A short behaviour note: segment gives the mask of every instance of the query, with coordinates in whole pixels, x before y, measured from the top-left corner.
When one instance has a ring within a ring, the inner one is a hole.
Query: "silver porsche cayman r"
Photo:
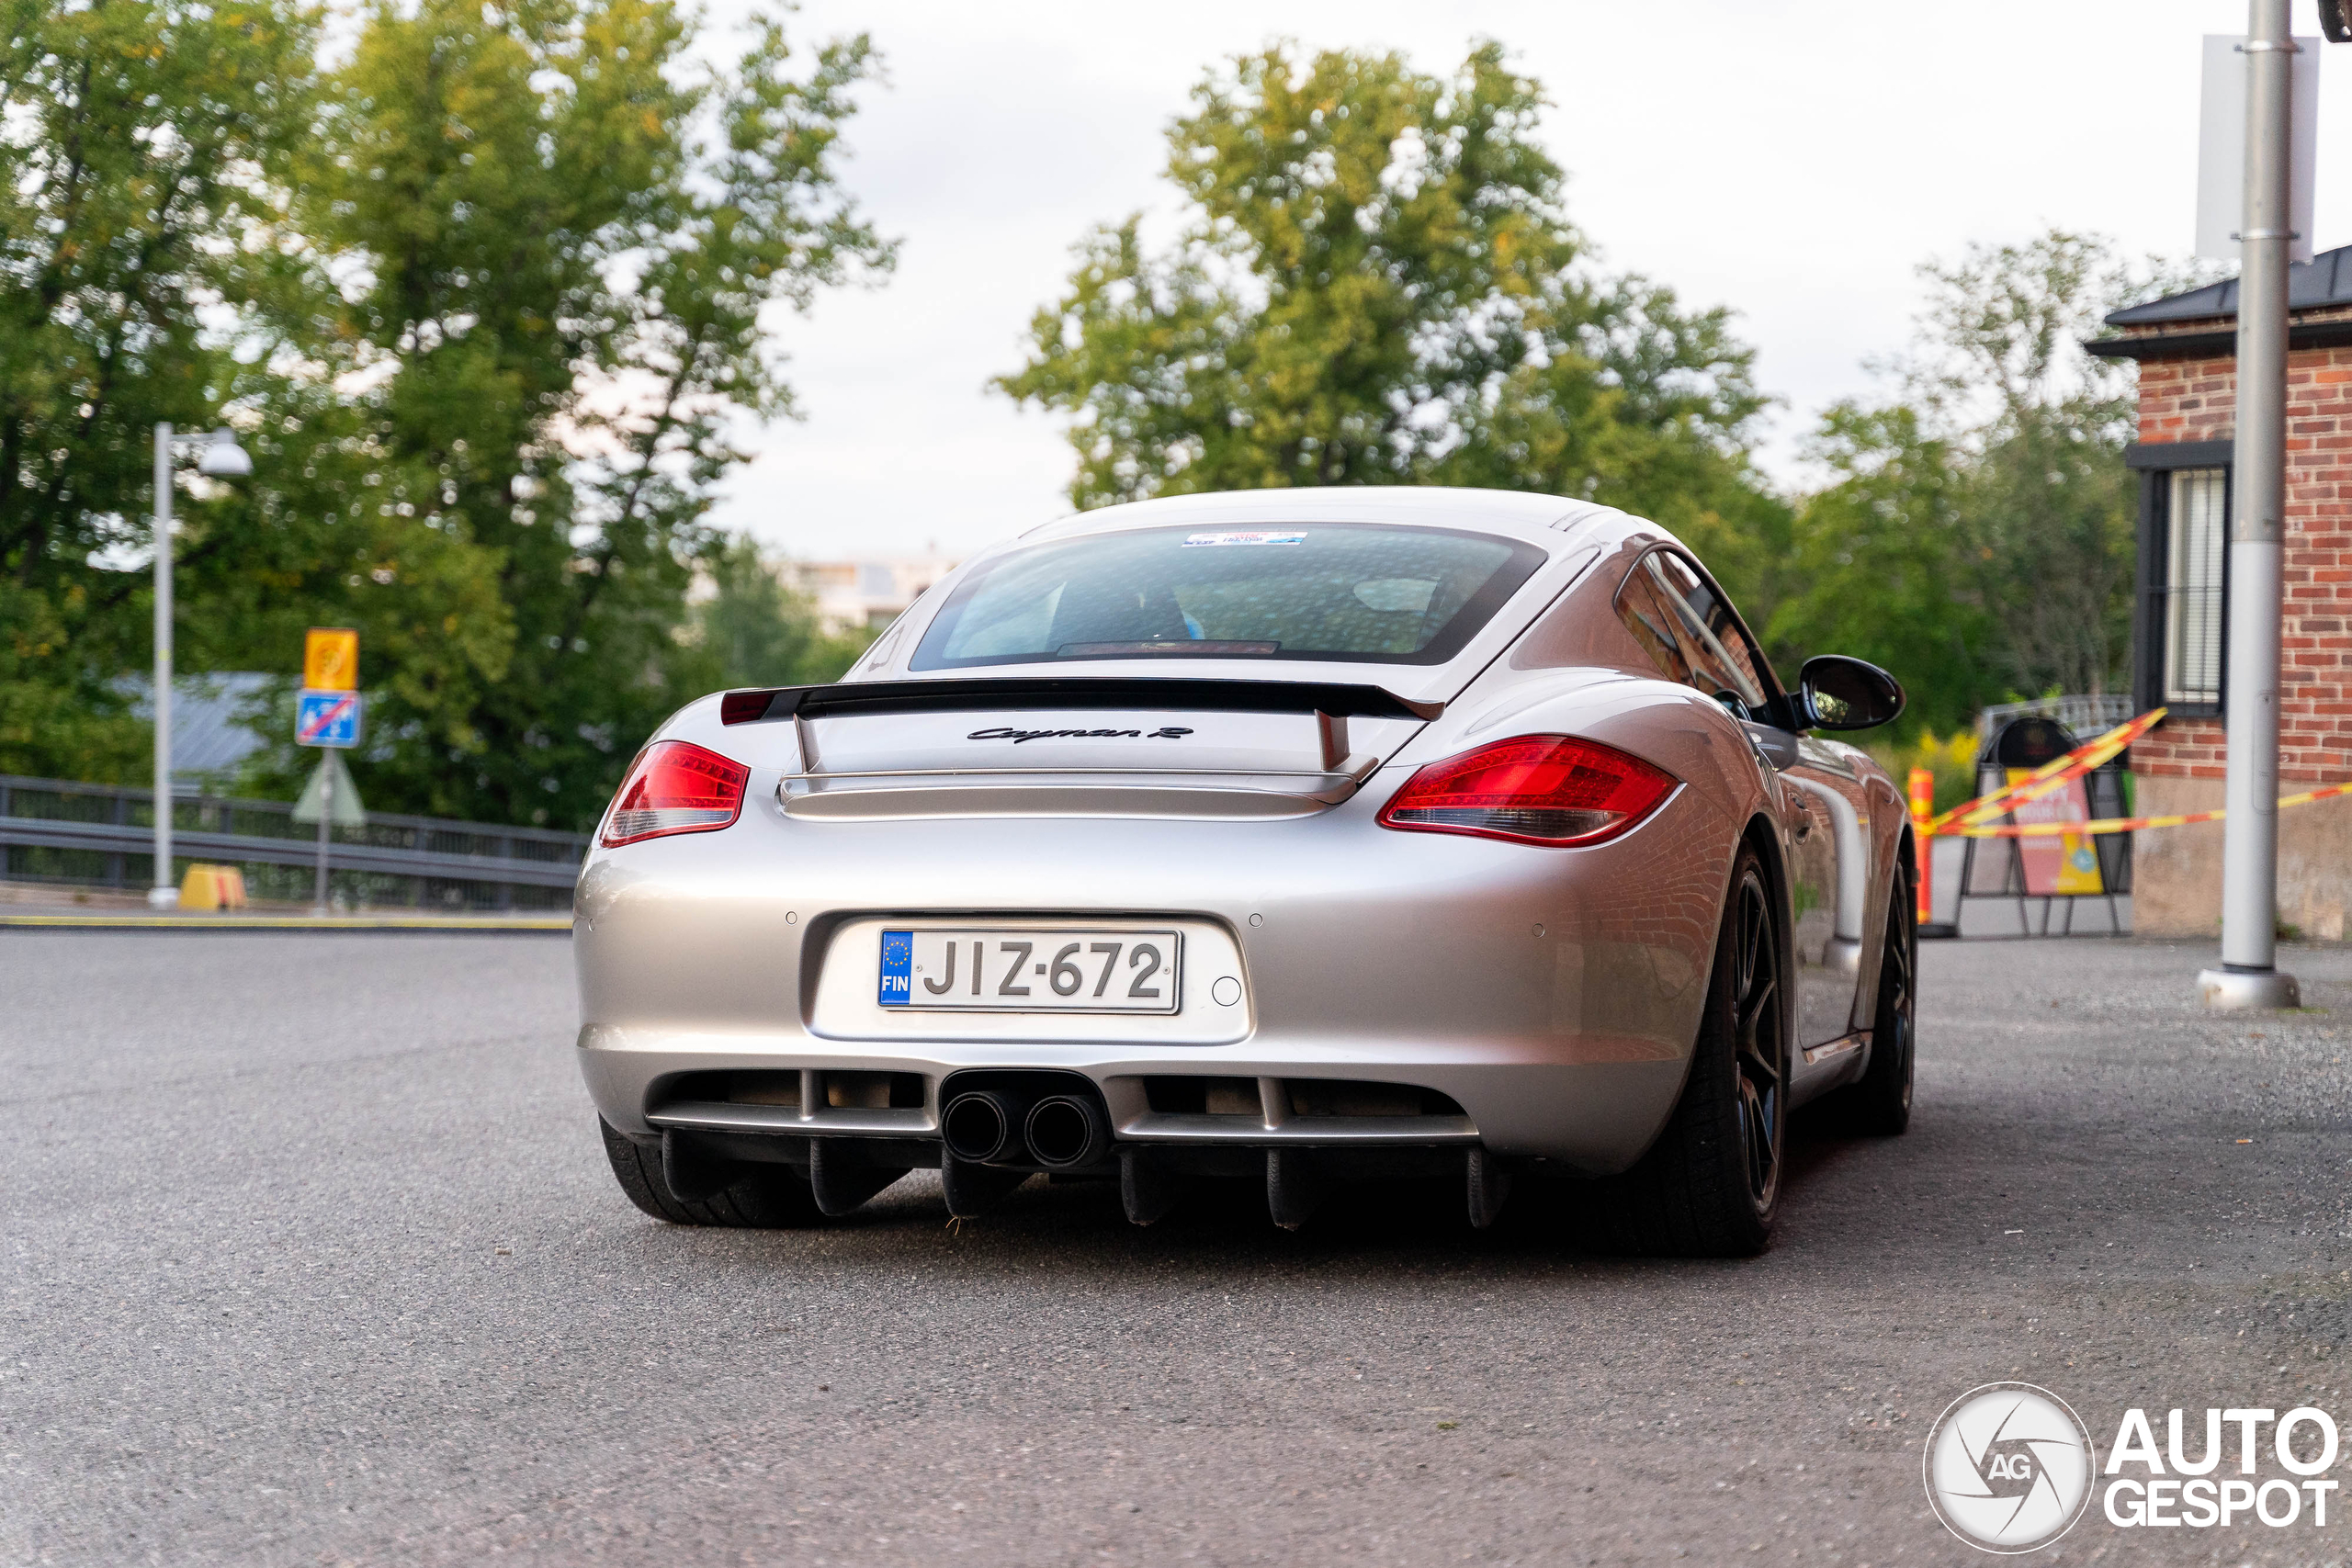
[[[1116,1179],[1130,1219],[1151,1223],[1204,1177],[1261,1180],[1274,1222],[1296,1227],[1337,1182],[1418,1174],[1459,1184],[1472,1224],[1490,1224],[1518,1175],[1570,1177],[1590,1235],[1623,1250],[1746,1255],[1766,1245],[1780,1194],[1789,1112],[1826,1094],[1856,1129],[1898,1134],[1910,1115],[1914,955],[1911,834],[1903,797],[1863,752],[1815,734],[1885,723],[1904,702],[1895,680],[1858,660],[1816,657],[1785,687],[1708,571],[1667,531],[1618,510],[1560,499],[1478,491],[1356,489],[1205,494],[1103,509],[1041,527],[980,553],[921,598],[835,685],[715,694],[679,711],[634,760],[581,875],[576,904],[582,1064],[621,1187],[647,1213],[681,1224],[789,1226],[850,1212],[914,1168],[938,1168],[951,1212],[978,1214],[1036,1172]]]

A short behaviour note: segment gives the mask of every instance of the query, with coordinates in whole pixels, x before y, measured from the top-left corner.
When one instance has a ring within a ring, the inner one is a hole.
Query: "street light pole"
[[[153,682],[153,865],[148,901],[157,910],[176,908],[179,894],[173,878],[172,809],[174,630],[173,567],[174,427],[161,421],[154,427],[153,468],[154,666]],[[211,479],[243,478],[252,472],[251,459],[236,441],[233,432],[225,426],[215,430],[198,455],[198,471]]]
[[[2247,134],[2236,353],[2236,421],[2229,551],[2225,818],[2222,964],[2199,975],[2198,988],[2207,1006],[2218,1009],[2298,1007],[2298,983],[2275,966],[2281,596],[2290,222],[2290,141],[2292,40],[2289,0],[2250,0],[2247,52]]]
[[[154,665],[153,682],[153,868],[148,897],[151,908],[164,909],[176,907],[179,894],[172,874],[172,705],[174,650],[173,565],[173,426],[160,422],[154,428],[153,473]]]

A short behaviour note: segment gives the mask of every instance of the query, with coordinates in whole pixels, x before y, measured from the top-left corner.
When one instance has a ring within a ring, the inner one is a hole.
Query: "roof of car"
[[[1035,528],[1022,536],[1023,543],[1148,526],[1329,522],[1352,522],[1473,527],[1528,539],[1566,531],[1595,517],[1617,515],[1615,509],[1583,501],[1517,491],[1445,487],[1374,486],[1234,491],[1162,498],[1082,512]]]

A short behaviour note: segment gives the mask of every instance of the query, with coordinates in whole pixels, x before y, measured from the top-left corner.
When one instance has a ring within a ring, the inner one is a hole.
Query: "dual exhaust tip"
[[[1111,1153],[1111,1133],[1103,1109],[1090,1098],[1077,1094],[1055,1094],[1026,1102],[1000,1089],[976,1089],[956,1096],[942,1114],[942,1138],[947,1152],[959,1161],[976,1164],[1006,1164],[1029,1159],[1049,1170],[1071,1170],[1102,1163]]]

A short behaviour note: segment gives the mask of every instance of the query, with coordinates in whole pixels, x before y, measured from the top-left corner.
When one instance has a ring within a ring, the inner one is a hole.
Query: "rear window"
[[[916,649],[911,669],[933,670],[1003,663],[1167,657],[1333,660],[1436,665],[1455,655],[1545,558],[1532,545],[1470,532],[1372,525],[1306,524],[1261,527],[1194,527],[1143,530],[1041,544],[989,563],[959,584]]]

